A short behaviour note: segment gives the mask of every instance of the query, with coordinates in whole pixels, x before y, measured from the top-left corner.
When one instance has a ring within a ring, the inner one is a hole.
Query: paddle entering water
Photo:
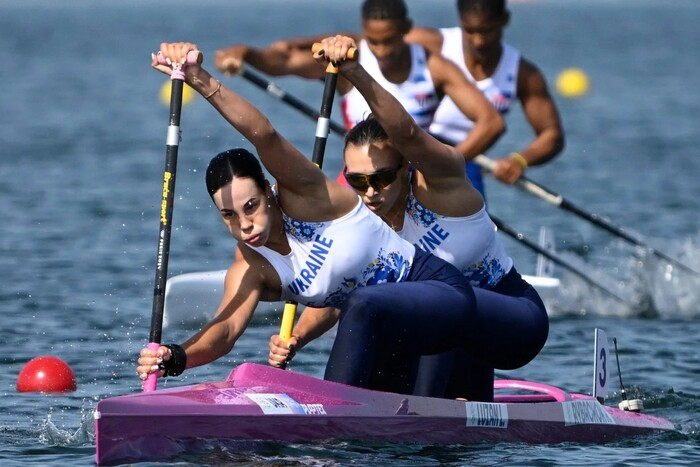
[[[502,231],[519,242],[524,244],[533,250],[553,261],[555,263],[574,273],[580,277],[590,285],[604,292],[611,297],[629,307],[634,306],[626,300],[607,288],[586,275],[578,269],[562,259],[555,255],[550,251],[527,239],[522,233],[518,232],[506,225],[499,219],[489,212],[489,216],[500,231]]]
[[[331,122],[330,118],[335,95],[339,69],[336,63],[330,62],[326,69],[326,75],[322,100],[321,108],[318,114],[316,131],[312,157],[312,161],[321,169],[322,165]],[[285,342],[289,341],[292,336],[292,331],[298,304],[292,301],[287,301],[285,305],[283,313],[280,331],[280,338]],[[312,54],[323,53],[320,42],[312,45]],[[357,53],[356,49],[352,48],[348,51],[347,58],[353,61],[356,57]],[[286,364],[281,367],[286,367]]]
[[[653,248],[649,245],[634,237],[627,233],[623,230],[607,221],[596,214],[587,212],[573,204],[561,195],[556,193],[537,183],[530,180],[523,175],[516,181],[516,185],[526,191],[547,202],[572,213],[580,217],[618,237],[636,246],[644,248],[650,253],[690,273],[700,276],[700,272]],[[491,159],[483,155],[479,155],[473,161],[486,170],[491,171],[495,162]]]
[[[171,74],[171,90],[169,120],[166,139],[166,152],[162,191],[162,197],[160,213],[160,225],[157,250],[154,295],[148,348],[157,351],[160,346],[161,340],[170,243],[171,236],[177,161],[180,137],[180,122],[185,71],[186,66],[202,62],[202,54],[197,51],[189,51],[187,58],[187,62],[181,65],[167,63],[159,54],[157,58],[160,64],[173,66],[173,70]],[[143,384],[144,391],[152,391],[156,389],[158,374],[154,372],[150,374]]]

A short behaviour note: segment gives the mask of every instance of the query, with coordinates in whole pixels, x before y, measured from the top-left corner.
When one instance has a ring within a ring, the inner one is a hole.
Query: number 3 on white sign
[[[595,327],[595,337],[594,370],[593,396],[602,404],[607,396],[608,376],[608,367],[607,363],[608,355],[608,341],[605,332],[601,329]]]

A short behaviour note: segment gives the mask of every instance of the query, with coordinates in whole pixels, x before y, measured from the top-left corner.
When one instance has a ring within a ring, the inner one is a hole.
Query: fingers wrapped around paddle
[[[515,158],[511,156],[511,157],[499,159],[495,161],[492,173],[494,177],[503,182],[509,184],[513,184],[524,174],[525,166]]]
[[[225,49],[217,50],[215,54],[215,65],[218,70],[229,76],[238,73],[244,64],[244,60],[248,47],[244,45],[235,45]]]
[[[348,62],[353,62],[357,63],[357,47],[353,38],[347,36],[335,35],[337,36],[328,37],[317,43],[313,44],[312,51],[316,60],[322,63],[330,63],[333,67],[338,67],[342,64]]]
[[[269,347],[270,349],[268,361],[271,366],[278,368],[283,368],[294,358],[296,351],[301,345],[300,339],[296,336],[292,336],[288,341],[284,341],[279,335],[276,334],[270,337]]]
[[[158,53],[152,54],[152,67],[168,75],[172,75],[174,71],[178,72],[183,71],[188,75],[197,73],[198,69],[203,57],[196,44],[185,42],[179,42],[175,43],[161,43]]]
[[[148,348],[144,348],[141,350],[138,362],[137,372],[142,380],[146,380],[149,374],[158,372],[156,373],[161,377],[164,375],[165,371],[162,366],[163,362],[170,359],[172,355],[170,349],[165,346],[160,346],[157,351],[152,350]]]
[[[157,372],[160,377],[171,376],[178,376],[185,370],[187,363],[187,354],[183,347],[176,344],[161,345],[157,350],[152,350],[147,348],[142,349],[138,363],[137,372],[142,380],[146,380],[149,374]]]

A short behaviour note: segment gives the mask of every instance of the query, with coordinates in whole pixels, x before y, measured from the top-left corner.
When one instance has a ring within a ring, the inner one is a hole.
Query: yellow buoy
[[[162,103],[166,105],[170,105],[171,91],[172,85],[170,80],[167,80],[162,86],[160,90],[160,99]],[[183,83],[183,91],[182,104],[185,105],[189,103],[195,98],[196,92],[190,87],[186,84]]]
[[[587,76],[583,70],[576,68],[569,68],[562,71],[558,76],[556,82],[556,86],[558,91],[562,96],[570,98],[582,96],[587,93],[589,86],[589,81]]]

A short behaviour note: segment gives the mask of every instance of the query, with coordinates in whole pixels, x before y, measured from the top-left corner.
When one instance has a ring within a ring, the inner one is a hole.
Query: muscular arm
[[[269,280],[263,275],[265,271],[271,269],[262,267],[264,261],[247,247],[244,251],[237,247],[234,261],[227,272],[224,287],[224,293],[221,306],[215,317],[196,334],[188,339],[183,345],[187,355],[187,368],[195,367],[209,363],[230,352],[237,340],[248,326],[257,305],[266,290],[265,284]]]
[[[503,119],[475,85],[469,82],[456,65],[440,56],[432,53],[427,61],[436,86],[452,99],[457,106],[468,118],[474,122],[474,126],[463,141],[457,142],[456,147],[467,161],[486,151],[505,132],[505,125]]]
[[[292,187],[299,184],[317,186],[323,179],[323,175],[314,164],[299,151],[274,128],[267,117],[248,101],[222,84],[220,90],[212,95],[207,101],[240,133],[254,145],[263,163],[272,176],[284,187]],[[198,73],[188,78],[188,83],[197,91],[204,95],[210,94],[218,85],[215,79],[203,68]],[[300,187],[296,191],[303,191]]]
[[[479,195],[469,184],[465,175],[463,158],[455,148],[441,143],[419,127],[415,121],[395,97],[385,89],[356,61],[341,62],[340,71],[358,90],[362,94],[374,115],[390,137],[393,146],[416,167],[417,172],[415,189],[420,190],[422,194],[420,199],[430,208],[436,207],[443,215],[458,215],[450,210],[454,204],[446,202],[460,196],[461,204],[479,205],[483,204]],[[332,60],[343,57],[348,47],[354,46],[354,42],[345,38],[343,47],[336,46],[332,48],[332,53],[328,58]],[[328,38],[323,41],[333,42],[335,38]]]
[[[301,341],[302,345],[298,346],[297,350],[312,341],[321,336],[331,329],[338,321],[340,313],[338,309],[329,307],[327,308],[314,308],[306,307],[293,330],[293,335],[297,336]]]
[[[230,74],[235,74],[242,65],[246,63],[267,74],[274,76],[294,75],[309,79],[322,79],[324,75],[324,69],[320,68],[313,58],[311,52],[312,45],[328,35],[329,34],[301,37],[275,41],[265,48],[259,48],[248,46],[244,44],[235,44],[224,49],[217,50],[215,57],[215,64],[219,71]],[[359,41],[359,35],[352,35],[357,36]]]
[[[223,304],[213,319],[197,333],[188,339],[182,346],[186,354],[186,369],[209,363],[230,352],[237,340],[247,327],[261,297],[276,293],[279,297],[279,279],[263,258],[246,247],[246,251],[236,250],[235,260],[227,272],[224,287]],[[144,380],[149,373],[158,370],[159,357],[166,361],[173,357],[169,348],[162,346],[156,351],[146,348],[141,350],[137,371]],[[275,283],[275,288],[269,285]],[[269,267],[263,267],[266,263]]]
[[[548,90],[546,80],[540,71],[528,61],[521,59],[520,69],[518,79],[518,94],[524,114],[535,134],[535,138],[524,148],[518,151],[527,162],[527,166],[536,166],[546,163],[562,151],[564,144],[564,135],[557,108]],[[506,183],[512,184],[520,178],[524,172],[523,166],[515,159],[507,157],[496,160],[493,170],[494,177]]]
[[[292,359],[296,352],[308,343],[324,334],[333,327],[338,320],[340,313],[338,309],[332,308],[312,308],[305,308],[293,330],[292,337],[289,342],[282,341],[279,335],[275,335],[271,336],[269,345],[270,349],[269,360],[270,365],[277,367],[281,367]]]
[[[228,74],[235,74],[244,63],[246,63],[267,74],[274,76],[294,75],[310,79],[319,79],[323,77],[323,70],[318,67],[311,55],[311,45],[307,48],[298,48],[294,47],[286,48],[276,44],[267,48],[257,48],[239,44],[216,52],[215,61],[216,67],[221,71]]]
[[[290,215],[306,221],[322,221],[331,219],[349,212],[357,202],[356,195],[351,191],[328,179],[321,170],[276,130],[264,114],[243,97],[216,81],[205,69],[197,67],[196,71],[187,71],[187,81],[196,91],[205,96],[211,95],[207,100],[234,128],[253,144],[263,164],[276,180],[282,208]]]
[[[406,42],[419,44],[432,53],[437,54],[441,54],[443,39],[441,32],[437,29],[424,27],[414,27],[403,37]]]
[[[314,43],[321,42],[324,38],[329,36],[331,34],[318,34],[318,35],[299,37],[280,40],[274,42],[269,45],[272,47],[286,50],[295,49],[303,49],[307,51],[310,51]],[[361,34],[350,32],[341,32],[336,34],[352,37],[358,42],[361,38]]]
[[[520,152],[528,161],[529,165],[534,166],[546,163],[560,153],[564,146],[564,135],[560,120],[559,114],[553,99],[548,90],[546,81],[542,73],[532,64],[525,60],[521,60],[518,82],[518,93],[524,113],[536,136],[527,147]]]

